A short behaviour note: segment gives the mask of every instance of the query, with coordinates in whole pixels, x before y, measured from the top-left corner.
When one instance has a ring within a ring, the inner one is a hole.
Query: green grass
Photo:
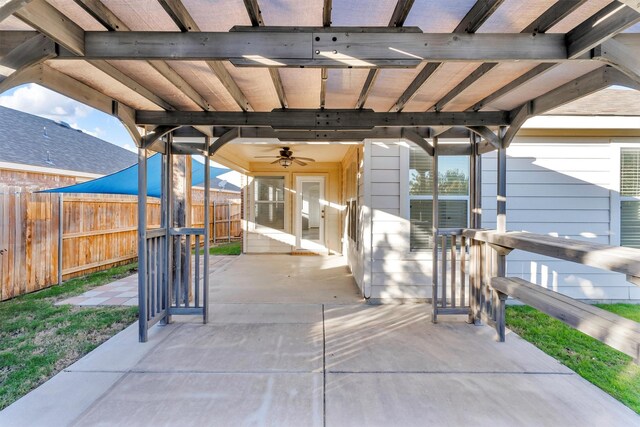
[[[111,282],[135,272],[136,264],[130,264],[67,281],[61,285],[25,295],[0,303],[0,410],[4,408],[89,352],[106,340],[135,321],[137,317],[137,307],[80,307],[67,305],[55,306],[56,302],[82,293],[90,288]]]
[[[640,414],[640,366],[634,364],[630,357],[574,329],[555,319],[528,306],[509,306],[506,312],[507,326],[522,337],[609,394]],[[640,305],[622,304],[603,304],[599,307],[636,321],[640,321]]]
[[[240,255],[242,250],[240,241],[235,242],[226,243],[210,247],[209,252],[212,255]],[[204,254],[204,249],[200,249],[200,254]]]

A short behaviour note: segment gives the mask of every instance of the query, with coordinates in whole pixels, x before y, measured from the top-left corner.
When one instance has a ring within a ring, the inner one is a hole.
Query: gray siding
[[[606,244],[617,244],[615,237],[615,212],[617,177],[615,173],[616,153],[607,138],[530,138],[517,138],[508,151],[507,168],[507,230],[520,230]],[[622,275],[520,251],[514,251],[508,256],[507,274],[524,279],[575,298],[601,300],[640,299],[638,288],[627,282]],[[495,152],[483,156],[483,227],[495,228],[496,163]]]

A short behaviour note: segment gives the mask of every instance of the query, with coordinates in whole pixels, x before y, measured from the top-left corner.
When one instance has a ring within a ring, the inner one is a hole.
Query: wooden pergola
[[[524,121],[614,84],[640,90],[640,34],[635,31],[640,20],[639,0],[564,0],[560,1],[478,0],[468,8],[457,2],[398,0],[394,2],[317,0],[313,1],[223,0],[213,4],[203,0],[150,0],[131,2],[88,0],[0,0],[0,93],[24,83],[37,83],[121,119],[139,148],[140,186],[144,189],[147,149],[163,153],[166,166],[162,229],[145,231],[145,198],[140,196],[140,288],[148,291],[144,302],[141,295],[141,340],[145,340],[147,327],[174,314],[202,314],[206,317],[207,250],[205,249],[203,296],[196,292],[194,305],[181,286],[167,287],[169,267],[192,238],[208,242],[208,231],[175,226],[172,170],[174,154],[207,154],[206,160],[226,143],[245,138],[275,138],[285,141],[405,139],[421,146],[432,156],[451,154],[472,156],[472,209],[478,208],[479,155],[496,149],[498,153],[498,232],[506,232],[506,151]],[[172,144],[174,131],[200,136],[201,144]],[[468,145],[446,144],[446,138],[468,138]],[[184,246],[168,245],[169,236],[180,236]],[[479,218],[472,214],[472,228],[479,227]],[[504,274],[504,254],[496,267]],[[178,270],[190,275],[189,270],[178,266]]]

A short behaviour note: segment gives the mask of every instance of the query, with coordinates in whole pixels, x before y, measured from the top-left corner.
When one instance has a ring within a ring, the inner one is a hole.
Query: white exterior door
[[[326,204],[325,193],[325,182],[324,177],[318,176],[298,176],[296,179],[296,202],[295,206],[296,242],[296,248],[299,250],[306,250],[319,253],[327,253],[325,241],[325,208]]]

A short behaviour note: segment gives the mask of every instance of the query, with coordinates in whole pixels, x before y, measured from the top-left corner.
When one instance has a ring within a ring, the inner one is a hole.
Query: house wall
[[[365,278],[365,288],[370,287],[369,297],[374,300],[386,301],[395,300],[425,300],[431,296],[431,252],[411,252],[409,246],[409,218],[408,183],[409,151],[408,146],[405,142],[389,142],[365,141],[365,176],[367,180],[365,194],[370,210],[370,258],[364,261],[369,264],[370,273]]]
[[[619,192],[619,167],[620,149],[623,145],[640,147],[640,138],[574,137],[560,136],[534,137],[518,137],[508,150],[507,167],[507,230],[520,230],[618,246],[620,241]],[[626,281],[624,275],[521,251],[513,251],[507,258],[507,274],[524,279],[575,298],[595,300],[640,300],[640,288]],[[483,156],[482,198],[483,210],[483,227],[495,229],[496,157],[494,152]]]
[[[310,163],[306,166],[293,165],[286,169],[279,165],[271,165],[267,163],[254,162],[250,164],[250,171],[246,173],[248,180],[243,192],[245,197],[245,217],[244,228],[245,232],[244,249],[245,253],[290,253],[295,250],[294,213],[296,176],[323,176],[325,180],[325,194],[327,205],[325,205],[325,240],[328,251],[337,254],[342,253],[341,235],[342,203],[341,197],[342,175],[341,163],[324,163],[320,162]],[[264,228],[256,229],[254,224],[253,183],[253,176],[285,176],[285,207],[284,230],[279,230]]]
[[[507,228],[614,245],[619,245],[619,151],[622,146],[640,146],[640,138],[546,136],[517,137],[507,152]],[[365,272],[370,264],[371,278],[366,277],[364,287],[370,286],[373,300],[423,300],[431,298],[432,251],[410,252],[409,247],[408,148],[404,142],[397,143],[368,141],[365,146],[365,174],[368,178],[371,235],[370,258],[365,258]],[[627,282],[623,275],[514,250],[507,258],[507,274],[528,280],[575,298],[597,300],[640,300],[640,288]],[[482,227],[496,228],[496,155],[494,151],[482,157]]]

